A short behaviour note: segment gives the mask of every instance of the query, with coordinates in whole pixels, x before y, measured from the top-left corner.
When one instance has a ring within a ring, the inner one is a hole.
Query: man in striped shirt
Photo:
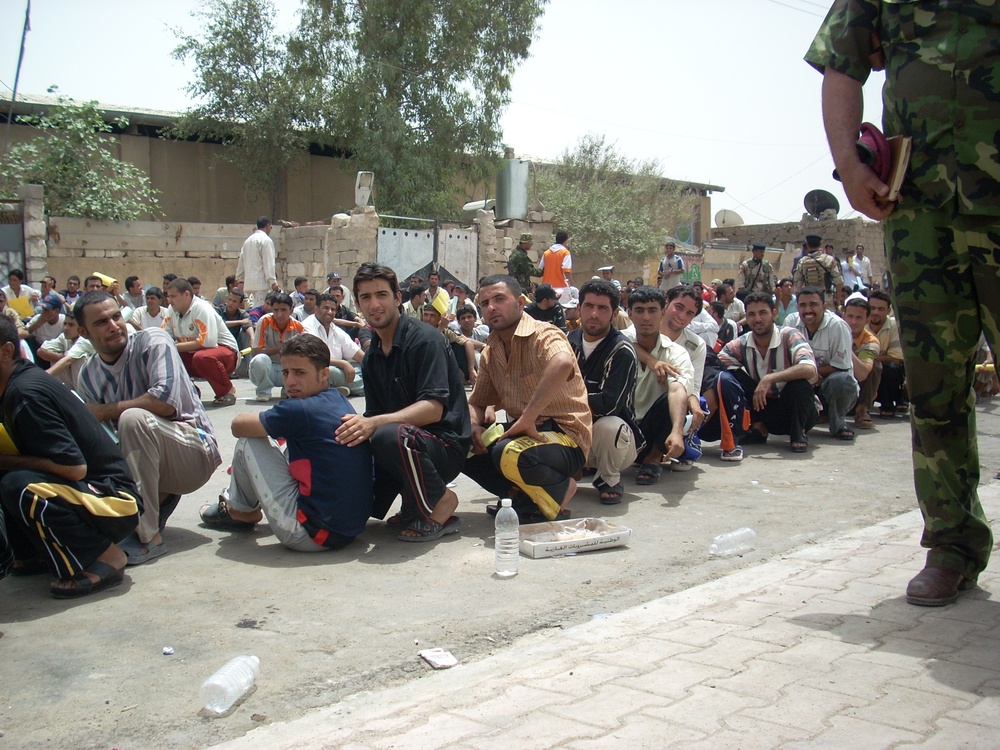
[[[145,329],[130,336],[117,301],[104,291],[92,291],[80,299],[73,310],[83,336],[90,340],[97,354],[83,366],[78,379],[78,391],[96,418],[116,433],[122,452],[141,493],[143,509],[136,532],[120,544],[132,565],[144,563],[167,552],[161,534],[181,495],[191,493],[205,485],[221,462],[216,435],[171,338],[160,328]]]
[[[238,348],[235,339],[212,306],[207,301],[195,297],[191,284],[185,279],[177,278],[169,283],[166,292],[171,306],[162,326],[176,343],[176,347],[190,376],[206,378],[215,393],[214,406],[229,406],[236,402],[235,388],[230,379],[238,364]]]
[[[812,349],[803,334],[792,328],[774,326],[775,304],[771,295],[761,292],[753,292],[745,298],[746,319],[751,331],[730,342],[718,354],[721,365],[735,373],[746,393],[751,394],[751,431],[742,439],[742,445],[765,442],[769,433],[790,435],[791,451],[800,453],[808,450],[807,432],[819,421],[811,380],[817,377],[816,361]]]

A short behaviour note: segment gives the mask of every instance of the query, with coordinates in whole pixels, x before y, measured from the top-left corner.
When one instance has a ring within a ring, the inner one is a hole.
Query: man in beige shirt
[[[876,398],[880,405],[880,418],[895,418],[899,403],[904,400],[903,386],[905,379],[905,373],[898,325],[894,317],[890,315],[892,309],[889,294],[881,290],[874,290],[869,293],[870,315],[867,328],[879,339],[880,349],[877,361],[881,363],[882,373]]]
[[[474,455],[466,463],[463,472],[494,495],[511,498],[522,524],[568,517],[566,507],[576,491],[575,475],[583,469],[592,441],[592,420],[585,386],[575,356],[564,333],[525,314],[520,285],[510,276],[495,274],[481,280],[478,301],[491,332],[481,356],[479,376],[469,400]],[[487,447],[482,438],[489,408],[506,411],[508,421],[498,440]]]

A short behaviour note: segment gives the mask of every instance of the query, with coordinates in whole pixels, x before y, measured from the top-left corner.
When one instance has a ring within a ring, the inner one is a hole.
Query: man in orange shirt
[[[543,270],[542,283],[549,284],[552,288],[559,290],[572,285],[572,258],[570,250],[567,245],[569,234],[565,230],[556,233],[556,243],[545,251],[541,260]]]
[[[256,390],[256,402],[270,402],[272,387],[283,387],[283,378],[281,369],[280,350],[285,341],[304,332],[303,324],[292,318],[293,301],[289,295],[283,292],[277,292],[271,301],[271,313],[261,317],[258,325],[250,363],[248,369],[249,378]]]

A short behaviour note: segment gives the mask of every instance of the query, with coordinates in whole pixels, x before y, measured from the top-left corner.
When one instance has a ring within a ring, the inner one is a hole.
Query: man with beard
[[[849,326],[833,312],[826,309],[823,291],[817,287],[807,286],[800,291],[797,301],[798,313],[786,317],[786,326],[797,328],[808,340],[813,351],[819,379],[814,382],[814,387],[828,417],[830,434],[840,440],[853,441],[856,434],[846,426],[846,414],[857,401],[859,389],[853,374],[852,355],[852,338]]]
[[[751,398],[751,432],[741,440],[743,445],[765,442],[769,433],[789,435],[792,452],[802,453],[808,450],[807,432],[816,424],[818,417],[811,381],[817,374],[815,358],[807,340],[797,329],[786,327],[779,328],[774,325],[775,304],[770,294],[755,292],[746,297],[746,320],[751,330],[726,345],[719,353],[720,363],[735,375]]]
[[[489,275],[480,282],[479,303],[491,332],[481,358],[479,376],[469,400],[474,456],[469,459],[463,472],[497,497],[510,497],[521,524],[568,517],[567,506],[577,490],[574,476],[584,467],[592,441],[592,423],[586,388],[566,336],[555,327],[526,316],[520,286],[511,276]],[[488,408],[504,408],[510,421],[494,444],[486,446],[482,439]]]
[[[366,409],[363,415],[347,414],[335,434],[338,443],[352,447],[369,440],[374,458],[375,479],[373,517],[384,518],[398,494],[402,496],[402,509],[386,522],[403,527],[397,538],[405,542],[429,542],[458,531],[460,520],[453,514],[458,504],[458,495],[447,486],[461,470],[470,447],[470,428],[468,407],[460,372],[449,345],[437,331],[400,313],[402,298],[394,270],[376,263],[362,263],[354,278],[354,295],[360,310],[375,333],[362,363],[365,386]]]
[[[568,333],[568,339],[577,359],[587,390],[593,425],[593,439],[587,464],[597,469],[593,484],[599,491],[601,504],[616,504],[621,502],[624,491],[620,472],[633,462],[642,441],[639,429],[635,423],[633,404],[636,376],[638,364],[634,348],[625,336],[612,326],[611,321],[619,303],[619,290],[608,280],[591,280],[580,289],[581,327]]]

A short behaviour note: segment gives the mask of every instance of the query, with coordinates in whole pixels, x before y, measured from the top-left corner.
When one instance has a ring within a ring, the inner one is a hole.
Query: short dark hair
[[[133,275],[126,278],[124,284],[126,291],[131,287],[133,283],[139,280],[138,276]]]
[[[471,315],[475,318],[479,317],[474,307],[467,305],[463,305],[458,308],[456,312],[456,319],[460,320],[462,316],[467,314]]]
[[[771,294],[761,291],[755,291],[748,294],[744,302],[747,307],[751,304],[763,303],[767,304],[769,308],[773,310],[776,308],[776,304]]]
[[[161,300],[161,301],[165,299],[165,295],[162,289],[158,287],[152,286],[145,291],[144,297],[155,296]]]
[[[321,292],[315,289],[311,288],[306,290],[303,294],[303,296],[312,296],[317,299],[317,303]]]
[[[671,288],[667,294],[667,303],[671,302],[680,297],[685,296],[690,298],[695,302],[696,310],[696,314],[701,312],[703,300],[697,293],[692,286],[682,284]]]
[[[612,313],[617,311],[620,305],[620,291],[610,282],[603,279],[592,279],[584,284],[579,291],[579,300],[582,305],[587,294],[593,294],[599,296],[606,296],[610,301]]]
[[[191,276],[187,278],[188,283],[192,285],[192,287],[195,285],[201,285],[201,280],[195,276]]]
[[[162,276],[163,280],[167,282],[166,287],[171,282],[178,278],[177,274],[167,273]]]
[[[284,292],[275,292],[269,304],[273,307],[278,304],[284,304],[294,309],[295,305],[290,295]]]
[[[289,339],[282,344],[279,357],[292,356],[301,356],[308,359],[319,371],[330,366],[330,351],[326,343],[318,337],[309,333],[303,333]]]
[[[718,298],[722,296],[726,293],[726,284],[716,284],[715,287],[715,292]]]
[[[721,318],[725,316],[726,307],[723,303],[713,300],[710,304],[711,310],[717,315]]]
[[[79,326],[84,326],[84,318],[85,308],[91,305],[101,303],[108,299],[115,300],[110,294],[101,290],[95,290],[86,293],[76,302],[73,308],[73,314]]]
[[[409,293],[411,298],[421,295],[426,294],[428,287],[426,283],[420,283],[409,287]]]
[[[870,301],[874,299],[878,299],[884,301],[891,307],[891,298],[889,294],[885,291],[881,289],[874,289],[869,292],[868,299]]]
[[[661,309],[666,307],[666,295],[664,291],[658,287],[648,285],[644,285],[632,290],[628,296],[628,309],[631,310],[635,304],[639,304],[653,302],[657,303]]]
[[[227,287],[235,286],[237,280],[235,275],[227,275],[225,278],[225,283]]]
[[[188,280],[181,278],[174,278],[167,286],[167,290],[172,289],[183,294],[184,293],[190,293],[193,297],[194,293],[193,288],[191,284]]]
[[[43,276],[43,280],[47,279],[47,280],[51,281],[53,287],[55,287],[57,283],[57,281],[55,277],[50,274],[45,274],[47,275]]]
[[[261,215],[257,218],[256,223],[256,227],[259,229],[263,229],[272,224],[270,217]]]
[[[71,275],[67,278],[67,282],[70,281],[76,281],[78,284],[81,281],[78,275]]]
[[[565,231],[558,231],[555,236],[555,242],[558,244],[565,244],[569,237],[569,232]]]
[[[323,302],[333,302],[334,304],[339,306],[339,304],[335,297],[331,294],[326,293],[322,293],[317,295],[317,299],[316,303],[318,308]]]
[[[103,283],[99,276],[94,275],[90,275],[84,278],[83,284],[86,288],[90,281],[95,280],[101,282],[103,287]]]
[[[10,270],[8,274],[8,278],[11,276],[17,277],[21,281],[23,282],[25,278],[25,274],[23,270],[18,268],[15,268]]]
[[[0,315],[0,346],[7,343],[12,343],[14,347],[14,354],[12,359],[17,360],[21,359],[20,338],[17,328],[12,319],[6,315]]]
[[[723,285],[727,285],[735,287],[736,285],[736,280],[733,278],[726,278],[722,280]]]
[[[871,311],[871,306],[868,300],[862,297],[854,297],[845,301],[845,307],[860,307],[864,309],[869,316]]]
[[[825,293],[823,289],[817,286],[810,285],[802,288],[796,297],[801,298],[802,295],[816,295],[820,297],[821,301],[825,301]]]
[[[241,300],[245,299],[245,292],[237,287],[232,287],[234,288],[229,289],[228,294],[235,295]]]
[[[440,280],[441,276],[440,271],[432,270],[428,273],[428,281],[431,276],[437,276]]]
[[[370,262],[361,264],[358,269],[353,280],[353,291],[356,298],[358,294],[358,286],[360,281],[367,281],[379,279],[386,280],[393,295],[397,294],[400,290],[396,274],[390,267],[376,263]]]
[[[551,285],[547,284],[542,284],[537,286],[533,295],[536,302],[542,301],[547,299],[557,300],[559,295]]]
[[[294,279],[293,286],[297,287],[300,283],[309,281],[308,280],[308,278],[300,276]]]
[[[786,278],[782,278],[778,283],[778,286],[782,286],[788,283],[794,284],[794,280],[790,277],[784,277]]]
[[[492,274],[484,277],[480,280],[479,285],[480,289],[500,283],[504,284],[515,298],[521,297],[523,290],[518,281],[509,275],[503,274]],[[536,290],[536,301],[537,299],[537,291],[547,285],[541,285]],[[556,294],[552,299],[558,299]]]

